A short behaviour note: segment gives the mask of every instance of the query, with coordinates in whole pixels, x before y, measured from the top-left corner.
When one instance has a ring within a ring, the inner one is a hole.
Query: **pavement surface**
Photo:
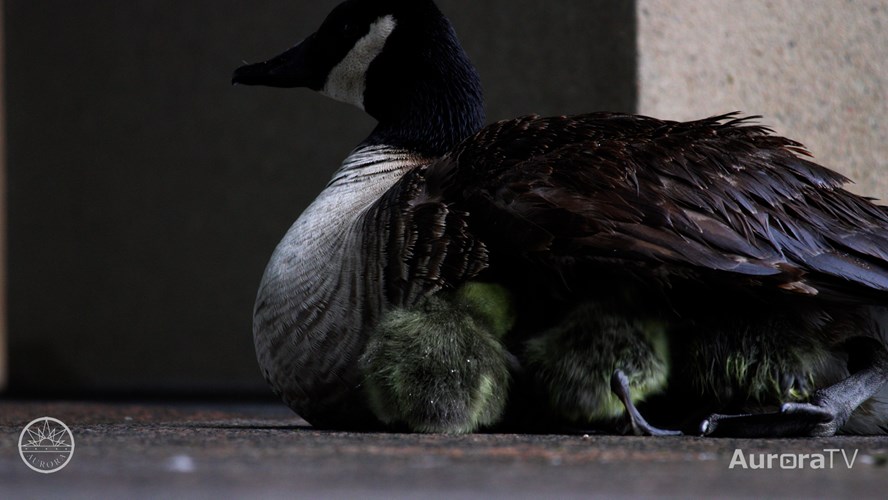
[[[567,435],[482,434],[458,436],[382,433],[351,433],[314,430],[279,403],[157,403],[0,401],[0,498],[397,498],[401,497],[432,498],[740,497],[885,498],[888,493],[888,438],[847,436],[824,439],[741,440],[686,437],[655,438]],[[18,442],[25,425],[43,415],[60,419],[70,428],[76,442],[72,458],[64,468],[50,475],[30,470],[19,455]],[[765,468],[743,468],[737,450],[749,467],[764,459]],[[767,468],[768,454],[775,456]]]

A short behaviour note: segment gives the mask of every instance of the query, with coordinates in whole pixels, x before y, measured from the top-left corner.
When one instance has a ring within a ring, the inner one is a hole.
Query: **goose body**
[[[634,432],[658,433],[639,416],[633,402],[662,393],[686,402],[689,413],[731,412],[763,407],[765,423],[719,413],[705,418],[702,431],[749,435],[833,434],[841,429],[883,433],[888,413],[873,397],[883,388],[888,367],[880,316],[888,298],[888,210],[841,189],[847,179],[809,160],[802,146],[734,114],[683,123],[618,113],[596,113],[564,117],[522,117],[484,127],[479,79],[445,17],[430,0],[350,0],[335,8],[314,35],[276,58],[236,70],[235,83],[310,88],[362,108],[379,121],[377,128],[345,160],[321,194],[298,219],[275,250],[262,279],[254,312],[254,337],[260,368],[273,389],[303,418],[320,427],[374,427],[382,424],[422,431],[467,432],[501,423],[515,406],[540,422],[591,425],[619,421],[625,409]]]

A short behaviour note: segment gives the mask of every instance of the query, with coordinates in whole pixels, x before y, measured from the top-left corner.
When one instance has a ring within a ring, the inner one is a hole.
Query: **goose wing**
[[[455,287],[477,275],[488,266],[488,249],[469,229],[469,217],[466,212],[446,202],[440,190],[430,190],[426,177],[426,167],[418,167],[408,172],[371,207],[362,219],[363,250],[365,254],[382,256],[375,264],[381,267],[374,275],[382,277],[377,284],[380,288],[379,293],[390,305],[405,306],[414,305],[419,298],[442,289]]]
[[[888,210],[841,188],[848,179],[811,161],[802,146],[734,114],[681,123],[631,115],[601,113],[568,117],[542,118],[533,116],[497,123],[482,130],[426,170],[426,193],[439,193],[449,210],[471,214],[471,231],[492,250],[647,265],[675,275],[713,272],[721,276],[742,276],[744,283],[767,283],[797,293],[837,297],[888,291]]]

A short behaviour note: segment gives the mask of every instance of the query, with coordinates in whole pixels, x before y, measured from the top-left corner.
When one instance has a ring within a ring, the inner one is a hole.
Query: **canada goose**
[[[888,210],[841,189],[847,179],[809,160],[803,147],[733,113],[686,123],[618,113],[597,113],[565,117],[521,117],[484,127],[480,81],[448,22],[431,0],[348,0],[335,8],[315,33],[275,58],[235,70],[233,83],[308,88],[362,108],[379,122],[370,135],[346,158],[324,190],[284,236],[265,270],[254,309],[254,338],[260,367],[274,391],[303,418],[320,427],[390,427],[433,432],[469,432],[501,422],[510,406],[522,399],[542,420],[579,425],[612,425],[627,416],[625,431],[646,434],[672,434],[646,423],[633,403],[671,388],[713,405],[699,432],[738,435],[830,435],[844,428],[884,433],[888,412],[870,400],[888,381],[888,356],[876,306],[888,303]],[[762,414],[743,415],[755,406]]]

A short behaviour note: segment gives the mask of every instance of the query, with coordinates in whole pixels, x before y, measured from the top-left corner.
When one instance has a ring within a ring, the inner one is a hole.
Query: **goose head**
[[[479,129],[484,120],[480,81],[477,73],[461,46],[448,20],[431,0],[349,0],[337,6],[314,33],[295,46],[266,61],[240,67],[234,72],[232,83],[278,87],[307,87],[331,98],[360,107],[380,123],[366,142],[404,147],[437,157]]]

